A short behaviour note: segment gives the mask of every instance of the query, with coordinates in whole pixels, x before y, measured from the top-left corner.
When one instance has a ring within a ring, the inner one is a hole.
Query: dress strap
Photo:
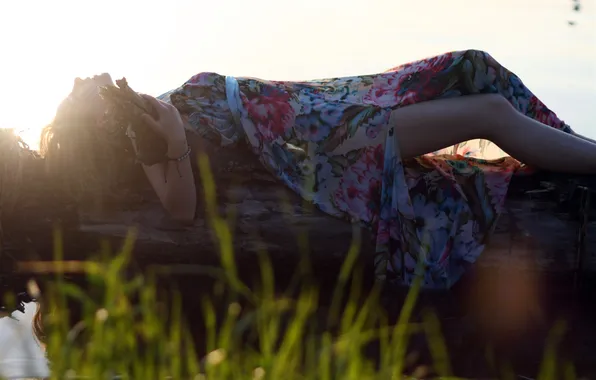
[[[260,143],[257,137],[258,133],[254,125],[250,123],[242,123],[244,110],[240,96],[240,87],[237,79],[232,76],[226,76],[226,93],[227,101],[235,122],[235,128],[238,136],[245,136],[252,146],[259,146]]]
[[[234,119],[236,125],[236,129],[242,131],[241,118],[241,110],[240,106],[241,104],[239,86],[238,82],[235,77],[231,76],[226,76],[225,80],[226,82],[226,95],[228,104]]]

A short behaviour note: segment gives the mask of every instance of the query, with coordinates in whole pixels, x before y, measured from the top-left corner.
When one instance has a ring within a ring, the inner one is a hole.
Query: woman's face
[[[105,74],[96,75],[92,77],[88,77],[84,79],[79,77],[75,79],[73,87],[71,94],[74,98],[81,99],[90,99],[95,97],[99,97],[99,88],[103,86],[107,86],[114,85],[111,76],[107,73],[103,73]]]
[[[70,97],[76,103],[78,107],[84,107],[83,112],[99,117],[105,113],[105,104],[100,96],[100,87],[107,86],[113,86],[114,83],[111,77],[108,73],[92,76],[84,79],[80,78],[76,78],[71,92]]]

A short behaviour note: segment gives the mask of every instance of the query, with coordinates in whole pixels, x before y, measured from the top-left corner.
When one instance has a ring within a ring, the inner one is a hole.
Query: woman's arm
[[[190,222],[194,219],[196,206],[196,194],[195,183],[190,161],[194,154],[191,154],[180,162],[176,161],[171,161],[150,166],[143,165],[143,169],[162,204],[174,220],[186,223]],[[185,138],[183,141],[174,141],[168,143],[168,157],[173,158],[181,157],[187,152],[188,146]]]
[[[149,96],[143,95],[153,106],[157,112],[158,118],[154,119],[149,115],[143,116],[148,125],[161,135],[168,142],[167,162],[149,166],[143,165],[143,169],[162,204],[173,219],[181,222],[188,223],[194,219],[196,207],[196,194],[195,183],[190,160],[194,157],[194,153],[188,151],[189,147],[184,130],[184,126],[179,113],[175,107]]]

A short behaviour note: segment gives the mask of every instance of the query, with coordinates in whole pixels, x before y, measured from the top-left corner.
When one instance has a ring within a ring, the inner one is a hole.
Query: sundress
[[[264,166],[288,187],[327,214],[361,224],[372,231],[376,241],[375,274],[379,280],[405,286],[411,285],[416,276],[422,276],[423,288],[446,289],[452,286],[481,254],[502,210],[511,178],[521,167],[520,162],[504,154],[499,158],[485,159],[490,143],[484,140],[470,141],[407,160],[401,158],[397,135],[388,124],[390,113],[395,109],[424,101],[484,93],[501,94],[520,112],[551,127],[571,133],[571,129],[540,101],[522,82],[519,77],[501,65],[486,52],[474,50],[447,53],[405,64],[379,74],[304,81],[274,81],[245,77],[228,77],[213,73],[199,73],[178,88],[164,94],[159,98],[176,106],[187,118],[196,133],[231,149],[238,144],[248,144]]]

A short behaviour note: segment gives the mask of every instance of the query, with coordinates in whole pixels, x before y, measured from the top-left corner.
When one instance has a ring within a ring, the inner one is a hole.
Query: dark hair
[[[123,204],[132,202],[138,198],[138,180],[144,179],[140,166],[136,164],[135,157],[131,142],[122,130],[108,123],[102,123],[90,116],[78,111],[79,107],[75,103],[67,107],[60,107],[53,121],[42,130],[40,141],[40,152],[45,161],[49,182],[55,186],[57,190],[77,203],[79,207],[85,208],[110,205],[114,203]]]
[[[33,322],[32,329],[34,336],[38,342],[42,343],[46,343],[46,338],[44,332],[43,325],[42,304],[38,303],[37,305],[37,309],[33,318]]]
[[[51,231],[55,221],[60,220],[63,225],[78,221],[67,221],[71,213],[78,214],[78,210],[93,209],[100,207],[108,207],[112,204],[129,204],[140,198],[139,188],[148,184],[140,167],[136,164],[130,141],[126,135],[108,125],[102,125],[90,116],[78,111],[75,103],[72,107],[60,107],[53,121],[42,130],[40,138],[40,152],[34,151],[10,129],[0,129],[0,251],[4,251],[5,237],[17,251],[23,237],[47,241],[48,233],[37,239],[33,235],[40,233],[40,227]],[[42,317],[45,310],[44,300],[39,300],[32,324],[33,334],[40,343],[45,341]],[[13,284],[11,291],[19,291],[18,286]],[[65,205],[74,206],[65,211]],[[10,277],[14,273],[5,273]]]
[[[31,150],[23,140],[10,129],[0,129],[0,218],[13,214],[22,196],[22,185],[24,180],[26,168],[30,162],[39,158],[37,153]]]

